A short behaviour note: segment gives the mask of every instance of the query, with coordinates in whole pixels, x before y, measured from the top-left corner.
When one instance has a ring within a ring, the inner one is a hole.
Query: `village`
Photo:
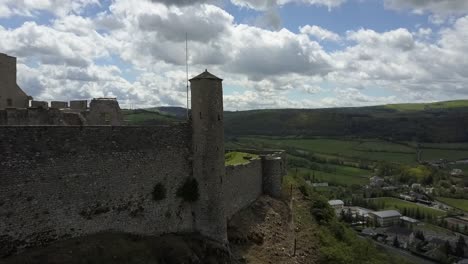
[[[468,257],[467,245],[468,223],[468,216],[467,212],[453,207],[433,198],[435,188],[431,186],[426,186],[420,183],[406,184],[392,184],[387,177],[374,176],[369,179],[369,183],[363,187],[364,191],[369,193],[376,192],[384,193],[384,197],[362,199],[342,200],[336,199],[327,201],[334,210],[340,220],[350,225],[358,234],[362,238],[367,238],[384,247],[390,247],[401,252],[411,254],[430,261],[440,261],[450,255],[463,259]],[[451,169],[450,176],[463,176],[463,171],[459,169]],[[385,202],[392,204],[393,210],[378,210],[386,207]],[[309,183],[314,187],[325,187],[327,183]],[[456,263],[467,263],[463,260]],[[460,188],[455,185],[451,188]],[[445,256],[441,255],[443,251]]]

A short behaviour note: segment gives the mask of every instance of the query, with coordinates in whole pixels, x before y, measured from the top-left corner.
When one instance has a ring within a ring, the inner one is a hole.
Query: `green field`
[[[464,159],[468,159],[468,150],[464,150],[442,149],[422,149],[422,154],[421,156],[422,160],[431,161],[431,160],[444,159],[451,161],[461,160]]]
[[[420,103],[398,104],[393,104],[385,105],[386,108],[392,109],[400,111],[418,111],[434,109],[440,109],[461,108],[468,107],[468,100],[457,100],[453,101],[449,101],[432,103]]]
[[[424,143],[420,144],[422,148],[426,148],[445,149],[464,150],[468,150],[468,143],[464,142],[460,142],[456,143]]]
[[[382,203],[384,204],[384,210],[389,210],[393,209],[398,210],[402,213],[403,208],[412,209],[414,209],[419,208],[420,212],[426,215],[430,213],[433,217],[444,216],[447,214],[443,211],[434,209],[424,206],[409,202],[395,198],[389,197],[379,197],[381,198],[378,198],[370,199],[377,204]]]
[[[416,162],[415,157],[415,150],[409,147],[399,144],[376,140],[351,140],[329,139],[318,138],[316,139],[283,139],[263,137],[243,137],[239,139],[242,142],[259,144],[264,147],[267,146],[278,148],[294,148],[306,151],[310,153],[315,153],[339,157],[376,161],[384,160],[384,161],[408,164],[413,164]]]
[[[227,166],[234,165],[238,165],[245,164],[249,163],[251,159],[254,159],[259,157],[258,155],[240,152],[230,152],[225,154],[225,165]]]
[[[437,197],[437,201],[438,200],[448,205],[462,210],[468,212],[468,200],[464,199],[458,199],[442,197]]]
[[[393,143],[384,141],[365,141],[355,146],[354,149],[359,150],[373,152],[385,152],[404,153],[415,154],[415,149],[406,145]]]
[[[333,185],[338,185],[349,186],[354,184],[361,185],[367,184],[371,175],[371,171],[359,169],[354,167],[340,166],[334,165],[336,166],[331,166],[336,170],[332,172],[328,172],[312,170],[304,168],[298,168],[297,171],[298,174],[306,179],[312,180],[313,175],[315,175],[315,182],[327,182]],[[292,172],[295,173],[295,168]]]

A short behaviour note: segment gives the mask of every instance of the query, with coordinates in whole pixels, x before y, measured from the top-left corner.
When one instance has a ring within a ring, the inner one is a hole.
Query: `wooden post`
[[[296,256],[297,243],[297,239],[295,237],[294,241],[293,256]]]

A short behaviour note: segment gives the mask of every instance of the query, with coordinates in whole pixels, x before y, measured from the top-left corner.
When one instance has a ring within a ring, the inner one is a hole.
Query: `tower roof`
[[[190,80],[190,81],[195,80],[207,79],[218,80],[222,81],[222,79],[212,74],[206,70],[204,72],[195,77],[191,79]]]

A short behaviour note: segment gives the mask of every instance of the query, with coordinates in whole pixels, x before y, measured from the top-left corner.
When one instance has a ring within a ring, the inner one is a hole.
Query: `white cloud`
[[[281,6],[290,3],[297,3],[304,4],[321,6],[325,6],[329,8],[337,7],[347,1],[345,0],[231,0],[232,3],[239,6],[259,10],[266,10],[274,6]]]
[[[468,14],[468,1],[464,0],[384,0],[385,5],[387,8],[398,9],[410,9],[414,11],[412,12],[419,13],[428,12],[441,15],[454,14]]]
[[[79,14],[87,7],[93,5],[99,5],[99,0],[0,0],[0,17],[9,17],[12,15],[30,16],[34,16],[38,11],[45,11],[49,12],[58,16],[64,16],[73,13]]]
[[[253,79],[260,80],[266,77],[294,73],[313,75],[322,75],[328,73],[333,66],[327,54],[322,49],[318,43],[310,41],[307,37],[295,34],[285,29],[275,32],[260,29],[243,25],[234,27],[232,36],[235,40],[230,61],[226,62],[223,69],[227,72],[232,72],[244,74],[251,77]]]
[[[309,25],[305,25],[307,26],[300,27],[300,29],[299,29],[302,34],[306,34],[312,36],[317,39],[321,41],[325,40],[337,42],[341,40],[341,38],[338,34],[315,25],[311,26]]]
[[[70,14],[53,18],[48,26],[29,21],[16,28],[8,29],[0,26],[0,51],[19,57],[18,76],[20,85],[38,99],[52,99],[65,100],[116,95],[124,106],[185,105],[185,32],[189,32],[189,50],[190,74],[194,75],[206,68],[223,78],[225,87],[237,87],[226,96],[226,109],[278,108],[284,107],[293,108],[367,105],[393,102],[450,99],[468,95],[468,55],[468,16],[459,18],[437,30],[419,28],[414,32],[402,28],[385,32],[363,29],[348,32],[344,37],[323,28],[307,25],[300,28],[300,34],[284,29],[274,31],[254,26],[236,23],[234,17],[218,6],[208,4],[172,5],[142,1],[137,5],[131,0],[118,0],[93,18],[85,17],[70,9]],[[344,46],[341,50],[330,52],[325,50],[317,40],[338,41]],[[328,1],[301,1],[313,4],[324,4]],[[334,1],[327,4],[336,5],[344,1]],[[256,1],[255,5],[262,5],[263,1]],[[288,1],[277,1],[280,6]],[[299,93],[303,98],[297,99]]]

